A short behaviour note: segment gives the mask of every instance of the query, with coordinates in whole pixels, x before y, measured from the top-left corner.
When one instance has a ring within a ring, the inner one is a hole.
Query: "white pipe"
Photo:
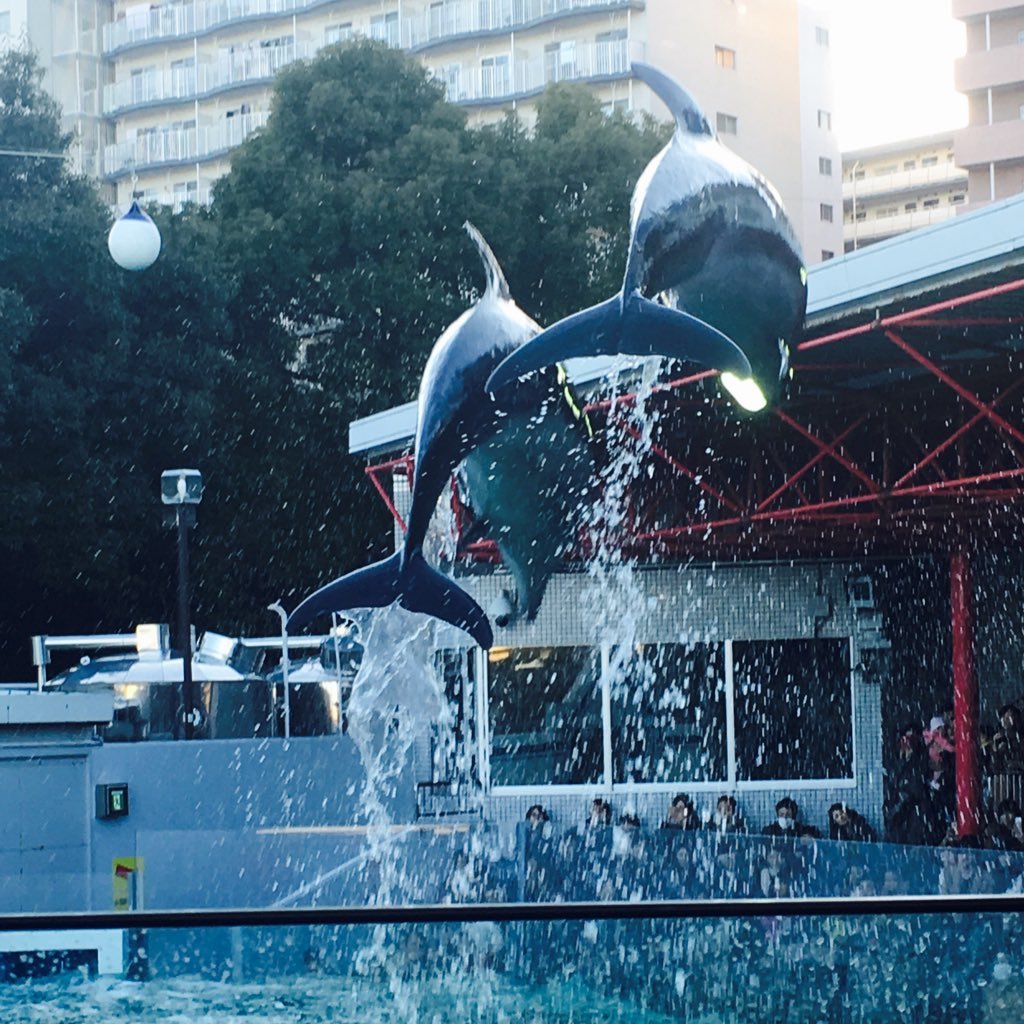
[[[282,673],[284,692],[284,737],[286,741],[290,738],[290,703],[288,637],[287,628],[288,614],[279,601],[268,606],[268,611],[276,612],[281,618]]]

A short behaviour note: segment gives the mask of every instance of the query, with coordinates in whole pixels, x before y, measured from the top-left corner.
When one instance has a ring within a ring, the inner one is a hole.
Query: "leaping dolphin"
[[[523,532],[524,515],[541,524],[545,521],[539,509],[532,507],[523,494],[540,491],[527,480],[514,480],[496,464],[518,443],[538,444],[547,404],[558,399],[560,386],[549,373],[521,383],[497,401],[483,388],[488,376],[503,358],[539,333],[541,328],[512,301],[506,280],[490,248],[474,226],[464,225],[478,249],[488,277],[483,296],[441,334],[428,359],[420,385],[411,508],[403,548],[390,557],[342,577],[308,596],[289,617],[288,630],[298,630],[322,613],[365,607],[382,607],[397,601],[408,610],[429,614],[467,631],[483,649],[492,646],[493,634],[487,616],[474,599],[452,580],[426,564],[422,548],[434,510],[455,469],[465,460],[471,504],[493,531],[517,584],[517,610],[533,617],[556,558],[564,547],[564,530],[554,528],[539,538],[533,528]],[[566,501],[580,501],[579,488],[564,488]],[[574,456],[579,447],[571,437],[569,447]],[[592,466],[592,461],[576,459],[580,466]]]
[[[673,138],[645,169],[637,183],[631,202],[631,240],[621,292],[610,300],[561,320],[508,356],[488,379],[487,390],[494,392],[529,373],[567,358],[605,354],[659,355],[706,364],[723,371],[722,382],[745,408],[762,408],[788,369],[788,352],[802,324],[806,305],[806,274],[797,240],[776,192],[758,172],[718,141],[691,95],[665,74],[646,64],[633,63],[633,72],[665,102],[677,122]]]

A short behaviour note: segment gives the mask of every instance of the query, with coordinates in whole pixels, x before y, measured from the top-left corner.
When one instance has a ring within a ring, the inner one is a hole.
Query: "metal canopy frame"
[[[630,489],[628,519],[635,527],[620,543],[634,557],[660,561],[692,556],[743,559],[953,550],[976,535],[979,522],[993,535],[1012,528],[1024,494],[1024,350],[1024,278],[1019,278],[808,337],[794,353],[795,378],[791,398],[765,415],[741,416],[718,393],[712,372],[697,373],[656,385],[641,401],[659,411],[659,427],[647,448],[645,470]],[[636,408],[642,397],[632,392],[594,400],[587,409],[593,419],[604,422],[607,447],[638,444],[642,435]],[[405,524],[393,499],[391,474],[413,475],[413,458],[408,454],[368,466],[366,473],[402,530]],[[498,557],[493,542],[476,541],[463,546],[463,557],[494,562]],[[471,535],[469,514],[454,491],[457,522],[462,536]],[[995,348],[975,345],[975,333],[999,340]],[[590,550],[589,538],[581,538],[580,553]]]

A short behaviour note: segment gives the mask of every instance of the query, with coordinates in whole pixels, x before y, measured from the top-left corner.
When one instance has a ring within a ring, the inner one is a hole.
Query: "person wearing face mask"
[[[789,796],[781,798],[776,805],[776,820],[763,829],[763,835],[775,837],[790,838],[807,838],[816,839],[820,838],[820,832],[816,827],[799,821],[799,809],[797,803]]]

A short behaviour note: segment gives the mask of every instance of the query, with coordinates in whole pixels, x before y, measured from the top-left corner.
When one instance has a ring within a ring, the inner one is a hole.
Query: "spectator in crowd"
[[[874,842],[878,839],[875,831],[863,816],[843,803],[837,802],[832,805],[829,810],[829,838],[835,840],[842,840],[860,842]]]
[[[751,894],[751,881],[748,871],[741,871],[736,844],[732,839],[715,840],[713,860],[710,865],[712,897],[729,899],[748,898]]]
[[[605,826],[610,826],[612,823],[612,809],[609,802],[601,798],[595,798],[591,805],[589,817],[587,823],[587,827],[591,828]]]
[[[700,829],[701,825],[696,809],[688,795],[680,793],[673,797],[664,820],[661,825],[661,829],[686,830]]]
[[[723,834],[732,833],[746,833],[747,829],[744,819],[737,811],[737,803],[734,797],[730,795],[724,794],[718,798],[715,815],[711,826],[716,831]]]
[[[761,896],[767,898],[784,898],[793,895],[793,865],[783,849],[773,844],[765,852],[758,876],[758,891]]]
[[[1024,851],[1024,832],[1020,807],[1015,800],[1008,798],[1003,800],[997,805],[995,817],[987,825],[984,831],[984,843],[988,848],[1016,852]]]
[[[1010,703],[1000,708],[999,713],[1000,728],[993,737],[992,750],[993,772],[1003,774],[1024,773],[1024,715],[1016,704]]]
[[[892,842],[915,845],[935,845],[941,840],[946,824],[930,786],[930,764],[921,733],[915,723],[907,722],[899,730],[897,760],[892,781],[892,797],[886,820],[887,837]]]
[[[820,838],[820,832],[816,827],[799,821],[799,809],[797,804],[792,798],[787,796],[779,800],[776,805],[776,820],[763,829],[763,834],[767,836],[793,838]]]
[[[550,833],[549,816],[542,805],[536,804],[530,807],[526,813],[524,898],[529,901],[538,900],[544,895],[553,881],[554,867],[554,849]]]

